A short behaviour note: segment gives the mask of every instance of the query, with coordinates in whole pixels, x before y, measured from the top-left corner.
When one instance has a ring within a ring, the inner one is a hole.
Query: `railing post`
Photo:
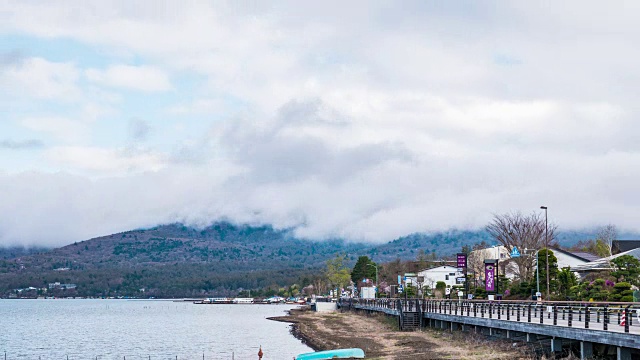
[[[630,317],[630,312],[629,314],[630,308],[630,306],[627,306],[625,309],[624,313],[625,319],[624,331],[625,333],[629,333]]]
[[[590,318],[590,314],[589,305],[587,304],[585,308],[585,328],[588,329],[589,327]]]
[[[540,308],[539,321],[540,324],[543,324],[544,315],[543,306],[545,305],[540,304]]]
[[[510,304],[507,304],[506,314],[507,316],[507,320],[510,320]]]
[[[497,306],[497,317],[500,321],[501,317],[501,304],[498,302],[496,306]]]
[[[598,324],[600,321],[600,314],[601,310],[599,309],[600,308],[596,309],[596,320]]]
[[[605,305],[603,312],[603,330],[608,330],[608,323],[609,317],[608,310],[608,306]]]
[[[555,304],[553,307],[553,325],[557,325],[557,307]]]
[[[531,320],[531,304],[528,304],[528,309],[527,322],[529,322],[530,324]]]
[[[520,304],[516,304],[517,309],[516,314],[518,323],[519,322],[521,318],[521,306]]]
[[[473,303],[473,311],[474,317],[477,317],[477,303]]]
[[[492,319],[493,308],[493,304],[491,303],[489,303],[489,319]]]
[[[569,306],[568,317],[568,326],[571,327],[572,327],[573,314],[573,310],[571,306]]]
[[[578,310],[579,319],[577,320],[582,321],[582,310],[580,307]]]

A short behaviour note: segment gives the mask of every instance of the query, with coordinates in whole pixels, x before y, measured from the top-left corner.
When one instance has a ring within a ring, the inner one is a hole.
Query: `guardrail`
[[[371,310],[396,310],[399,315],[403,312],[419,312],[423,314],[433,313],[460,316],[485,318],[499,320],[535,323],[550,325],[640,334],[640,321],[637,316],[640,312],[640,303],[614,302],[542,301],[538,302],[528,301],[501,300],[492,301],[484,300],[415,299],[364,299],[350,298],[340,300],[340,306],[365,307]]]

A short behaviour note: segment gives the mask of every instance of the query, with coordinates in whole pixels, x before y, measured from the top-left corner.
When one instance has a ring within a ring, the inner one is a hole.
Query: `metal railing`
[[[353,299],[341,299],[341,306],[357,307],[365,307],[372,310],[380,310],[387,309],[408,312],[433,313],[460,316],[485,318],[497,320],[522,322],[600,330],[640,334],[640,322],[638,318],[640,311],[640,303],[614,302],[532,301],[497,300],[498,301],[480,300],[419,299]]]

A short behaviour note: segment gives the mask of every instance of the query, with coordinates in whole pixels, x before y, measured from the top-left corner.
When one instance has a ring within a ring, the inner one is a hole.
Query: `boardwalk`
[[[401,328],[405,325],[410,329],[412,319],[419,319],[416,326],[429,326],[454,330],[482,332],[492,335],[516,339],[549,339],[553,351],[561,351],[563,343],[580,342],[580,357],[586,359],[593,356],[593,346],[604,345],[607,352],[614,346],[617,359],[631,359],[640,358],[640,353],[634,349],[640,349],[640,322],[638,318],[640,311],[640,304],[616,303],[547,302],[541,303],[521,301],[467,301],[451,300],[385,299],[368,300],[348,299],[341,302],[342,307],[384,312],[398,317]]]

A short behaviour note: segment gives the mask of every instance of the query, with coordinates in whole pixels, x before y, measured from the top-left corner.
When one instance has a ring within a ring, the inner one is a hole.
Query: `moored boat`
[[[364,350],[359,348],[351,348],[347,349],[336,349],[332,350],[301,354],[295,357],[295,360],[313,360],[336,359],[365,358]]]

